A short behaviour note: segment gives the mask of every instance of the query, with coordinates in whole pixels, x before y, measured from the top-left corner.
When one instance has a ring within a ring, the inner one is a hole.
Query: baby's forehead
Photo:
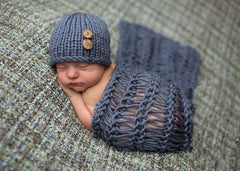
[[[77,61],[66,61],[64,62],[59,62],[55,65],[80,65],[78,64],[83,65],[92,65],[92,63]]]

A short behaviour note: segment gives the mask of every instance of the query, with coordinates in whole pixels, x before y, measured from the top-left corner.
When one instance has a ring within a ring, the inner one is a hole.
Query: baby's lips
[[[78,83],[72,82],[74,83],[70,83],[70,85],[75,86],[83,86],[85,84],[81,83],[76,82]]]

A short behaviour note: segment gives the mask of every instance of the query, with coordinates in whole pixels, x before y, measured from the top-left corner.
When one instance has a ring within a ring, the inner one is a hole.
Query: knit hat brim
[[[49,65],[54,67],[56,63],[63,62],[79,61],[80,62],[96,63],[101,64],[107,66],[111,65],[111,61],[110,56],[111,52],[110,43],[111,42],[109,33],[108,28],[105,22],[96,16],[89,14],[78,12],[76,12],[63,17],[55,26],[52,33],[50,41],[50,60]],[[86,31],[92,34],[86,36]]]
[[[110,58],[109,60],[100,61],[97,59],[88,58],[79,56],[66,56],[62,57],[59,57],[54,60],[51,60],[49,63],[50,66],[54,67],[57,63],[64,62],[80,62],[95,63],[101,64],[106,66],[110,66],[112,62],[111,62]]]

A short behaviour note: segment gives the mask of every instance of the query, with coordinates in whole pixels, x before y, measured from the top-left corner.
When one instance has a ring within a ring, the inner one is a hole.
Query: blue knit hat
[[[111,64],[110,55],[110,35],[107,26],[104,21],[97,17],[89,14],[77,12],[78,13],[73,13],[63,17],[56,25],[52,33],[50,41],[50,61],[49,65],[52,66],[59,62],[67,62],[78,61],[92,63],[96,63],[108,66]]]

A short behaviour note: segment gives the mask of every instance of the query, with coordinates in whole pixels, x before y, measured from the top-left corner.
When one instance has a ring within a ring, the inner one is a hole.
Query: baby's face
[[[70,88],[78,92],[82,92],[86,90],[88,88],[95,85],[101,80],[103,76],[105,71],[105,67],[103,65],[97,64],[92,64],[84,62],[61,62],[63,63],[58,63],[56,64],[56,68],[58,79],[63,86],[69,88]]]

